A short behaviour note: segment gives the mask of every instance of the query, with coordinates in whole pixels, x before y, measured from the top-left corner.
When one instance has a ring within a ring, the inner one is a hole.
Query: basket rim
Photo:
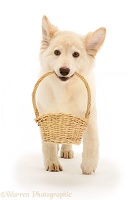
[[[42,118],[48,116],[48,117],[57,116],[64,116],[69,117],[67,116],[78,119],[82,121],[87,122],[88,120],[88,119],[84,117],[80,117],[72,114],[62,113],[47,113],[49,114],[44,114],[40,115],[34,119],[36,120],[34,121],[37,121]]]

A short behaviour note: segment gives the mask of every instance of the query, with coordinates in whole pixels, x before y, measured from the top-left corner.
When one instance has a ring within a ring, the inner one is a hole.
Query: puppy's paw
[[[74,157],[74,153],[73,150],[61,150],[60,156],[61,158],[70,159]]]
[[[50,163],[45,166],[46,171],[55,172],[63,171],[63,169],[61,165],[59,164],[61,163],[56,162],[52,162]]]
[[[87,162],[82,162],[81,167],[83,175],[84,174],[89,175],[96,171],[97,166],[97,162],[91,161]]]

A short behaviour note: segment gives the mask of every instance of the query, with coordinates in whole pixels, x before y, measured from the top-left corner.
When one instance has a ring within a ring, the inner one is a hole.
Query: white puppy
[[[40,114],[53,113],[67,113],[75,115],[83,118],[86,111],[87,99],[87,94],[84,85],[74,74],[76,71],[80,74],[85,77],[89,84],[91,91],[91,95],[92,99],[91,106],[90,118],[88,127],[87,131],[83,135],[83,148],[82,161],[81,165],[82,173],[86,174],[90,174],[95,171],[98,163],[99,153],[99,142],[98,135],[96,110],[95,99],[95,89],[94,80],[93,67],[95,56],[98,51],[103,43],[105,38],[106,30],[105,28],[101,28],[92,33],[88,33],[85,37],[72,32],[66,31],[59,31],[59,29],[50,23],[46,16],[44,16],[42,22],[42,40],[40,52],[40,58],[41,68],[40,72],[39,77],[45,73],[49,71],[55,71],[56,75],[52,75],[46,78],[40,85],[37,91],[36,98],[39,111]],[[57,155],[58,145],[49,143],[46,143],[42,141],[45,169],[49,171],[61,171],[62,167],[58,159]],[[60,154],[62,158],[73,158],[74,154],[72,149],[72,145],[62,145]]]

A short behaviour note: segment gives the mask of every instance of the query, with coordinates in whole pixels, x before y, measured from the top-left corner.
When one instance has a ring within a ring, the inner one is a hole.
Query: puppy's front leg
[[[83,175],[84,174],[90,174],[96,170],[98,162],[99,154],[99,141],[98,136],[97,121],[96,110],[94,107],[91,111],[90,116],[88,128],[86,132],[84,133],[83,138],[83,147],[82,162],[81,167]]]
[[[57,144],[47,143],[43,141],[43,138],[42,140],[42,146],[44,161],[44,165],[46,170],[48,171],[52,171],[55,172],[64,170],[62,168],[62,167],[59,162],[57,155],[58,146]]]

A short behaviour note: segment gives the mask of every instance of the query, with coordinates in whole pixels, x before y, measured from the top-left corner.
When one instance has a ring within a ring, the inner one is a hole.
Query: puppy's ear
[[[90,33],[87,35],[85,40],[86,44],[86,50],[89,55],[93,57],[95,57],[95,56],[102,45],[104,41],[106,34],[106,29],[104,28],[99,28],[99,29],[92,33]]]
[[[42,21],[42,40],[41,49],[46,49],[48,46],[50,41],[54,36],[55,34],[58,30],[58,28],[51,24],[47,17],[45,16],[43,16]]]

